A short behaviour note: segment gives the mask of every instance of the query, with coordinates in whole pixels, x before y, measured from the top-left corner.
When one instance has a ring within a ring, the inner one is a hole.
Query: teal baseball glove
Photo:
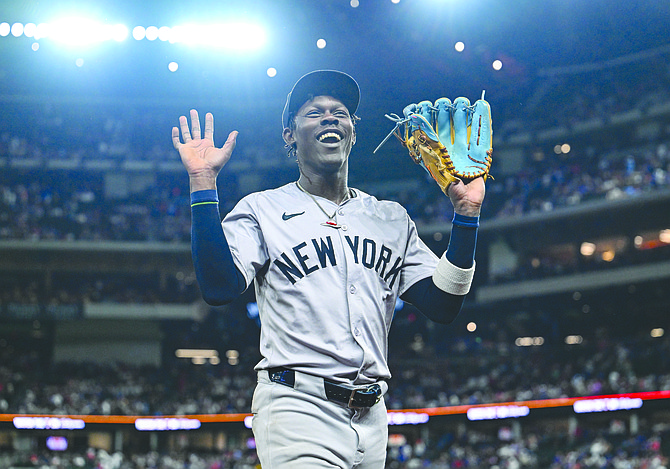
[[[472,105],[467,98],[459,97],[452,102],[447,98],[438,99],[435,103],[424,101],[406,106],[403,112],[403,119],[394,114],[385,116],[396,122],[396,127],[377,148],[375,153],[393,133],[407,149],[414,162],[422,166],[436,181],[446,195],[450,184],[457,180],[466,181],[481,177],[487,178],[492,161],[492,125],[490,105],[483,97]]]

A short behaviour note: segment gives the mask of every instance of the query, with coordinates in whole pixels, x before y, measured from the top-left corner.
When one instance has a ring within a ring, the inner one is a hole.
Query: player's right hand
[[[191,127],[189,131],[188,121],[185,116],[179,116],[180,127],[172,127],[172,141],[175,149],[179,151],[181,159],[191,179],[210,179],[215,180],[219,172],[229,160],[236,144],[237,131],[232,130],[222,148],[216,148],[213,139],[213,114],[207,113],[205,117],[205,126],[204,137],[202,138],[199,118],[197,110],[190,110]],[[180,129],[183,142],[180,141]]]

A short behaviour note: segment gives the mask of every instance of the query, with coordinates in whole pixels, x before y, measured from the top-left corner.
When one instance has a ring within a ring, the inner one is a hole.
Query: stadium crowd
[[[645,335],[633,338],[616,339],[608,337],[607,331],[599,331],[596,337],[575,345],[546,342],[543,346],[527,347],[514,346],[513,341],[478,340],[466,337],[430,340],[418,335],[409,343],[393,345],[390,361],[393,376],[385,400],[390,409],[435,407],[624,393],[670,390],[670,338]],[[139,366],[131,364],[58,363],[44,367],[36,358],[20,357],[4,360],[0,366],[0,412],[35,414],[154,415],[208,414],[249,412],[255,381],[253,367],[259,360],[254,337],[241,353],[237,364],[193,366],[189,363],[177,362],[161,367]]]
[[[509,427],[503,426],[496,436],[471,430],[462,436],[449,432],[428,441],[402,438],[399,444],[389,446],[385,468],[390,469],[568,469],[667,469],[669,460],[662,450],[662,438],[667,435],[659,425],[642,429],[634,434],[628,433],[625,423],[613,418],[608,428],[601,430],[581,428],[572,436],[553,430],[531,428],[522,436],[511,436]],[[48,452],[0,452],[0,466],[9,467],[52,469],[260,469],[255,450],[247,443],[221,451],[190,451],[112,452],[91,448],[86,451]]]
[[[0,240],[127,241],[175,243],[188,243],[190,239],[190,212],[185,178],[169,173],[157,174],[149,187],[125,198],[106,197],[104,176],[100,173],[76,174],[31,171],[18,174],[8,170],[0,176]],[[631,154],[617,163],[586,168],[582,162],[566,165],[546,166],[540,177],[533,171],[489,181],[486,214],[497,206],[499,218],[520,215],[540,210],[546,211],[599,199],[616,199],[656,191],[668,191],[670,187],[670,155],[667,144],[661,143],[652,151],[640,151],[636,156]],[[159,279],[145,278],[140,282],[110,276],[67,283],[66,279],[46,290],[34,278],[23,281],[15,276],[0,285],[0,298],[2,302],[30,303],[36,301],[59,304],[108,301],[119,302],[191,302],[198,298],[197,287],[190,278],[173,281],[168,288],[159,286]],[[626,250],[612,262],[578,262],[576,257],[567,264],[557,264],[547,257],[538,264],[534,254],[522,259],[517,268],[497,278],[491,275],[490,282],[500,282],[616,267],[622,263],[629,264],[648,262],[649,256],[628,243]],[[451,220],[450,203],[427,180],[421,190],[379,194],[383,197],[394,198],[404,204],[419,226]],[[222,200],[222,212],[233,206],[239,195],[239,189]],[[669,257],[670,248],[654,249],[654,261]],[[226,187],[236,188],[235,180],[232,176]]]
[[[460,438],[452,434],[446,434],[436,441],[425,442],[420,440],[389,449],[386,469],[417,469],[421,468],[442,469],[458,469],[462,468],[487,469],[667,469],[668,457],[662,453],[659,432],[649,429],[634,435],[626,435],[624,423],[614,419],[607,430],[601,431],[585,428],[578,429],[579,436],[572,437],[546,428],[541,429],[531,428],[524,432],[524,436],[510,438],[509,427],[502,426],[497,436],[470,430]]]
[[[93,112],[83,109],[81,104],[33,103],[14,104],[15,112],[0,117],[0,162],[4,166],[0,181],[0,239],[45,240],[85,240],[189,242],[188,181],[166,134],[175,123],[172,114],[163,109],[152,111],[117,102],[100,104]],[[613,69],[591,74],[587,83],[555,77],[534,89],[520,119],[513,105],[496,107],[494,147],[508,145],[521,131],[530,133],[530,143],[524,143],[522,170],[505,175],[497,173],[495,159],[482,218],[514,217],[537,212],[546,212],[595,200],[614,200],[652,191],[667,190],[670,185],[670,146],[667,117],[670,100],[670,71],[656,60],[645,60],[621,70]],[[288,182],[295,178],[295,163],[285,157],[278,131],[253,127],[254,141],[241,141],[228,171],[220,177],[222,213],[226,213],[241,196],[264,185]],[[380,197],[400,201],[419,226],[451,221],[451,206],[430,179],[405,191],[406,184],[376,180],[365,175],[359,187]],[[558,139],[576,140],[571,151],[554,154],[540,143],[541,133],[554,129],[565,130]],[[123,165],[106,167],[105,163],[131,162],[137,173],[152,173],[150,180],[131,177],[106,180],[105,174],[123,172]],[[560,102],[548,116],[540,102]],[[595,122],[594,138],[582,126]],[[428,175],[413,167],[412,178]],[[631,132],[630,128],[648,129],[650,121],[654,129]],[[257,178],[250,177],[251,170],[259,172]],[[256,187],[246,187],[251,179]],[[268,142],[264,148],[257,142]]]
[[[150,186],[122,197],[106,195],[104,175],[98,172],[10,171],[0,177],[0,239],[190,242],[190,213],[187,182],[181,173],[159,173],[153,177]],[[602,157],[582,159],[581,155],[531,166],[519,173],[490,180],[483,218],[514,217],[537,212],[546,212],[595,200],[615,200],[670,188],[670,142],[663,141],[649,147],[634,148],[617,158]],[[416,189],[374,191],[376,196],[401,202],[419,226],[450,222],[453,214],[448,202],[430,180]],[[231,175],[221,196],[223,214],[244,194]]]

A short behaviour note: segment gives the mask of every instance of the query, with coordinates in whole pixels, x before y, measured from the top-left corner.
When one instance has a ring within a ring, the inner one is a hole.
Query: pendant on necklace
[[[329,220],[320,224],[323,226],[326,226],[336,229],[338,229],[342,227],[335,221],[331,218],[329,218]]]

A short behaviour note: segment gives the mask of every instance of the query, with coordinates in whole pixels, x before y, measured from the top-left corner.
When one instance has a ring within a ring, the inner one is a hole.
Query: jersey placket
[[[352,257],[351,250],[347,245],[346,237],[350,231],[349,226],[354,226],[350,223],[351,217],[347,215],[350,215],[354,201],[348,201],[349,207],[343,206],[337,210],[338,222],[342,227],[338,230],[341,246],[346,254],[344,258],[346,263],[345,276],[350,327],[350,331],[353,338],[363,352],[363,358],[359,366],[357,377],[361,375],[364,369],[371,365],[368,361],[373,360],[374,354],[370,353],[367,343],[363,335],[364,333],[363,325],[364,303],[360,294],[365,294],[360,290],[364,284],[363,279],[365,273],[360,262],[356,263]]]

